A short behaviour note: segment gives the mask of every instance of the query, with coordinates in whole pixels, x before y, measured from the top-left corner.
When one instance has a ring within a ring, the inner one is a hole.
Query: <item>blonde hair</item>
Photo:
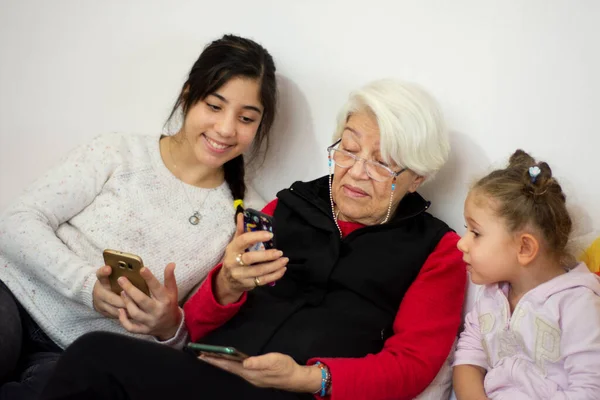
[[[380,133],[380,150],[383,160],[387,163],[394,163],[399,166],[408,168],[419,175],[429,179],[444,165],[448,158],[450,147],[447,131],[441,110],[436,100],[424,90],[416,85],[387,79],[372,82],[351,93],[347,101],[338,114],[336,130],[333,137],[334,142],[340,139],[348,120],[352,114],[363,111],[367,111],[373,114],[377,122]]]

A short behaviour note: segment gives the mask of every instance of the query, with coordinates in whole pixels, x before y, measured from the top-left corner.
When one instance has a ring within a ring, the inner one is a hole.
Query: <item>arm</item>
[[[469,399],[476,400],[483,400],[487,399],[484,387],[484,380],[486,372],[484,368],[474,365],[464,364],[453,367],[453,387],[458,400],[465,400]]]
[[[452,232],[445,235],[425,263],[416,279],[410,287],[403,299],[393,325],[394,335],[386,341],[380,353],[360,358],[326,358],[309,360],[309,365],[319,360],[329,367],[332,379],[331,399],[412,399],[426,388],[433,379],[448,356],[458,331],[461,320],[461,313],[466,285],[466,272],[461,253],[455,248],[459,236]]]
[[[561,354],[564,359],[564,366],[568,379],[568,387],[564,390],[560,390],[552,396],[552,400],[588,400],[597,399],[600,392],[600,296],[594,293],[586,288],[583,294],[571,297],[570,301],[564,305],[561,314]]]
[[[461,334],[458,342],[455,357],[453,373],[453,387],[458,400],[479,399],[487,399],[484,387],[484,379],[488,367],[487,356],[482,346],[482,338],[479,323],[479,315],[477,305],[466,315],[464,330]]]
[[[194,342],[221,326],[234,316],[239,310],[246,300],[247,295],[245,292],[237,302],[225,305],[220,304],[216,299],[214,292],[215,280],[223,264],[219,264],[210,272],[207,278],[197,291],[184,306],[185,323],[191,339]]]
[[[97,279],[95,273],[100,266],[92,265],[72,252],[55,234],[59,226],[79,213],[90,204],[101,191],[105,183],[114,172],[118,165],[118,160],[113,154],[118,153],[114,148],[114,136],[106,135],[97,138],[89,144],[77,148],[59,165],[49,171],[31,186],[6,210],[0,222],[0,251],[13,267],[24,269],[40,280],[52,286],[62,295],[92,308],[92,292]]]
[[[220,291],[216,281],[221,277],[219,273],[223,267],[222,263],[214,268],[209,274],[207,278],[197,291],[184,306],[185,322],[192,341],[196,341],[224,324],[236,314],[245,302],[248,294],[245,291],[241,296],[235,297],[234,301],[218,301],[218,299],[223,297],[216,292]],[[263,208],[262,212],[272,216],[278,200],[273,200]]]

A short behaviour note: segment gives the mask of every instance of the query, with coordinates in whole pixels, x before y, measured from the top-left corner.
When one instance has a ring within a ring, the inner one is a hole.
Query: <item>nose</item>
[[[234,115],[229,115],[226,113],[222,113],[219,117],[215,124],[215,130],[220,136],[225,137],[230,137],[235,135],[235,124],[236,120]]]
[[[465,237],[464,236],[457,242],[457,246],[458,250],[464,253],[467,253],[467,249]]]
[[[364,160],[360,159],[355,161],[354,165],[352,165],[348,171],[351,177],[357,180],[365,180],[369,179],[367,172],[365,167]]]

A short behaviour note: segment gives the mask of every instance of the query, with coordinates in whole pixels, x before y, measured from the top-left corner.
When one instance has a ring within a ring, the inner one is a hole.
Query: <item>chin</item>
[[[492,283],[485,279],[475,274],[475,276],[472,272],[469,274],[472,283],[478,285],[487,285]]]
[[[234,158],[229,155],[217,156],[211,154],[207,154],[203,152],[204,153],[198,154],[197,152],[196,156],[199,162],[200,163],[210,168],[219,169],[217,168],[222,168],[224,164]]]

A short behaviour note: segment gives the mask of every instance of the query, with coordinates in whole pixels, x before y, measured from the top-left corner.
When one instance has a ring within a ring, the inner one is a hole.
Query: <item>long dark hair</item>
[[[276,68],[272,57],[265,48],[252,40],[233,35],[224,35],[223,37],[210,43],[206,46],[193,66],[184,84],[169,116],[167,124],[172,118],[180,107],[185,120],[190,108],[210,94],[216,91],[231,79],[237,77],[246,77],[260,80],[260,98],[263,108],[262,118],[253,143],[249,161],[253,161],[259,153],[260,149],[267,149],[269,144],[269,133],[275,117],[277,98],[277,88],[275,74]],[[224,164],[224,178],[230,189],[234,199],[243,199],[246,191],[245,179],[245,168],[243,155],[240,155]]]

